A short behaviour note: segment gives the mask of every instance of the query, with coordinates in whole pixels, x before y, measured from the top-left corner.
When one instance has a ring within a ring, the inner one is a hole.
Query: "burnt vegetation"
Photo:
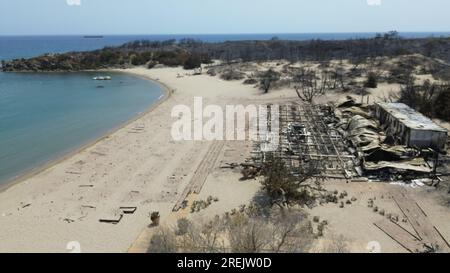
[[[324,94],[326,89],[329,87],[331,79],[328,77],[327,73],[323,73],[322,75],[318,75],[315,70],[307,70],[301,69],[299,73],[295,74],[293,79],[296,84],[294,87],[299,98],[304,102],[313,103],[316,97]]]
[[[259,75],[260,81],[261,90],[262,88],[264,91],[264,93],[268,93],[270,89],[273,85],[275,82],[279,81],[280,77],[280,73],[277,72],[271,69],[268,70],[268,71],[261,73],[260,77]]]
[[[264,177],[262,183],[263,189],[270,200],[271,205],[275,205],[281,208],[287,208],[295,206],[302,206],[314,204],[316,200],[315,191],[321,191],[320,185],[320,181],[323,180],[322,173],[324,162],[314,161],[310,161],[309,164],[303,165],[295,169],[288,168],[283,160],[279,157],[272,154],[267,154],[266,159],[262,167],[261,173]]]
[[[438,118],[444,120],[450,120],[450,87],[449,83],[432,83],[427,79],[423,84],[419,85],[415,84],[414,76],[410,76],[406,84],[401,89],[399,101],[404,103],[417,110],[429,117],[434,118]]]
[[[260,208],[253,204],[239,210],[228,212],[221,216],[217,215],[211,221],[195,221],[184,218],[178,219],[176,227],[161,227],[154,233],[147,251],[151,253],[172,253],[176,252],[183,253],[277,253],[288,253],[309,252],[314,238],[312,226],[306,214],[300,210],[285,210]]]
[[[369,39],[336,40],[330,41],[319,40],[301,41],[287,41],[276,39],[265,41],[232,41],[216,43],[209,43],[191,39],[159,41],[134,41],[118,47],[106,47],[102,49],[88,52],[72,52],[61,54],[49,54],[29,59],[19,59],[8,62],[4,62],[2,66],[4,71],[72,71],[151,64],[160,64],[168,66],[183,66],[187,69],[195,68],[202,64],[208,64],[214,59],[230,62],[238,60],[243,61],[256,61],[279,60],[283,59],[291,62],[304,61],[325,61],[335,59],[348,59],[357,63],[361,60],[380,56],[398,56],[416,53],[450,62],[450,38],[402,39],[395,31]]]

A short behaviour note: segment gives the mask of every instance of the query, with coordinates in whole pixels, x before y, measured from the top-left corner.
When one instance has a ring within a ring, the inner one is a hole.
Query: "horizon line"
[[[90,33],[68,34],[0,34],[0,36],[6,37],[35,36],[100,36],[163,36],[176,36],[203,35],[207,36],[226,35],[284,35],[307,34],[380,34],[387,33],[391,31],[396,31],[399,33],[420,33],[427,34],[425,33],[434,34],[450,34],[450,30],[444,31],[407,31],[390,30],[386,31],[369,31],[361,32],[363,31],[354,32],[348,31],[350,32],[265,32],[267,33],[260,32],[250,33],[252,32],[244,33],[168,33],[152,34],[134,33],[126,34]]]

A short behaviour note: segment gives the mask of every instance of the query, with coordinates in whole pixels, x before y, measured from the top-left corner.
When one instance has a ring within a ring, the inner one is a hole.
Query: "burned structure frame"
[[[317,163],[317,167],[321,177],[341,179],[356,179],[359,175],[355,167],[356,157],[348,151],[348,146],[338,131],[335,130],[332,125],[336,121],[333,120],[332,107],[325,105],[312,105],[303,103],[293,102],[280,106],[280,144],[277,150],[269,152],[283,160],[288,168],[292,171],[293,175],[298,175],[298,171],[303,167],[313,162]],[[252,158],[256,165],[262,165],[268,152],[263,151],[261,147],[264,143],[265,136],[258,136],[259,142],[255,142],[254,152]]]

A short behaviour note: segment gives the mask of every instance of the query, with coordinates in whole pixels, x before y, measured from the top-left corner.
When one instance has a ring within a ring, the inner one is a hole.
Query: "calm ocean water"
[[[98,137],[130,119],[146,109],[162,95],[162,90],[154,83],[128,75],[114,74],[111,82],[96,82],[91,79],[98,73],[0,73],[0,184],[28,170],[43,164]],[[282,39],[292,40],[365,38],[374,36],[374,33],[324,33],[320,34],[257,34],[235,35],[150,35],[106,36],[100,39],[92,38],[87,39],[82,36],[0,36],[0,60],[8,60],[16,58],[27,58],[47,53],[59,53],[71,51],[84,51],[98,49],[107,46],[116,46],[131,41],[143,39],[158,40],[192,38],[210,42],[241,40],[265,40],[276,36]],[[400,33],[404,37],[450,36],[450,33]],[[101,84],[105,88],[97,88]]]
[[[162,95],[162,91],[158,85],[149,81],[124,74],[114,73],[107,73],[113,77],[112,81],[99,82],[91,80],[97,73],[75,73],[71,74],[39,73],[12,74],[0,73],[0,184],[26,171],[43,164],[88,142],[95,139],[144,111]],[[100,89],[98,85],[105,86]]]

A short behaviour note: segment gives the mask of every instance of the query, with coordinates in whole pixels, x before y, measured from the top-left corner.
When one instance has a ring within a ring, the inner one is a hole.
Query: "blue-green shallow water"
[[[120,73],[0,73],[0,186],[8,181],[25,172],[43,164],[85,144],[97,138],[132,118],[147,109],[162,96],[163,92],[158,84],[147,80]],[[95,81],[91,78],[99,74],[112,76],[112,81]],[[100,84],[105,88],[97,88]]]

